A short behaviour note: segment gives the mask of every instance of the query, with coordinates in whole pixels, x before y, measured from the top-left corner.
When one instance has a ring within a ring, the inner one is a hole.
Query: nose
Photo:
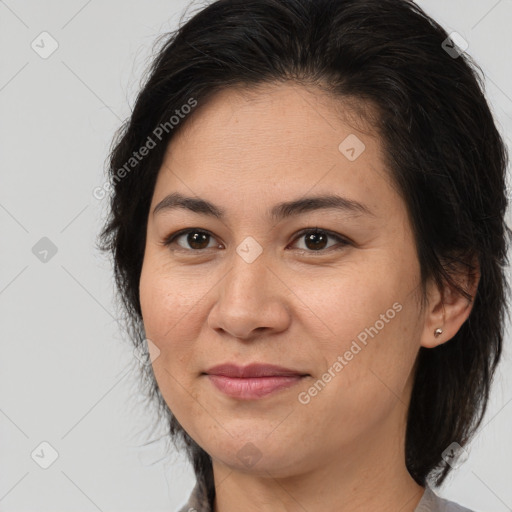
[[[233,264],[215,288],[215,303],[208,316],[208,326],[222,335],[229,335],[236,338],[248,340],[285,330],[290,322],[290,308],[288,302],[290,291],[283,281],[273,269],[269,267],[266,258],[261,254],[255,261],[247,262],[236,253],[233,258]]]

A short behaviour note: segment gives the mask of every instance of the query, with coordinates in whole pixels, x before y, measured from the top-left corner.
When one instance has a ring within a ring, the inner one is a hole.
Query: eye
[[[211,248],[222,247],[219,243],[214,243],[213,235],[207,231],[197,228],[189,228],[173,233],[166,238],[163,243],[164,246],[171,246],[176,243],[183,251],[192,250],[192,252],[197,252]],[[305,249],[299,248],[302,252],[317,252],[326,251],[326,245],[329,238],[335,239],[342,248],[351,243],[347,239],[335,233],[315,227],[316,228],[307,228],[299,232],[293,241],[305,238]],[[178,243],[179,239],[186,236],[183,243],[188,245],[188,247]],[[327,248],[327,250],[331,250],[332,246]],[[212,243],[211,246],[208,242]]]
[[[186,236],[186,242],[190,247],[196,251],[204,250],[209,248],[207,242],[209,237],[213,237],[209,232],[196,228],[188,228],[190,229],[181,230],[177,232],[170,235],[164,240],[163,245],[170,246],[182,237]],[[178,244],[182,249],[187,250],[188,248]],[[215,247],[215,243],[214,245],[211,247]]]
[[[320,252],[326,249],[325,245],[329,238],[335,239],[342,248],[350,243],[349,241],[337,234],[316,227],[314,228],[307,228],[298,233],[298,237],[294,240],[305,239],[306,252]],[[328,249],[332,249],[332,246],[327,248]]]

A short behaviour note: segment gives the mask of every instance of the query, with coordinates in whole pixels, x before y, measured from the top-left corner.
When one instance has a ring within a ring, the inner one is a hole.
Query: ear
[[[471,313],[480,278],[480,271],[478,260],[475,256],[472,261],[474,271],[460,271],[455,278],[458,284],[471,295],[473,300],[469,301],[448,283],[440,290],[434,281],[430,281],[427,286],[427,294],[428,300],[424,315],[424,325],[420,345],[427,348],[434,348],[452,339]],[[442,328],[442,333],[437,337],[433,334],[437,328]]]

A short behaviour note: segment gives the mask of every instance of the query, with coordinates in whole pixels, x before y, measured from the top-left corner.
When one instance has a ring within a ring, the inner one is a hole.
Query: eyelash
[[[298,232],[293,240],[293,243],[307,234],[324,234],[331,238],[336,239],[342,246],[336,250],[340,250],[351,243],[351,242],[337,234],[327,230],[316,227],[312,228],[306,228]],[[209,231],[198,228],[187,228],[171,234],[163,240],[163,245],[167,247],[171,246],[178,237],[194,232],[208,235],[208,236],[215,238]],[[301,249],[298,249],[303,253],[322,254],[333,250],[337,246],[333,246],[326,249],[321,249],[317,251]],[[181,247],[177,250],[199,253],[213,248],[199,249],[185,249]]]

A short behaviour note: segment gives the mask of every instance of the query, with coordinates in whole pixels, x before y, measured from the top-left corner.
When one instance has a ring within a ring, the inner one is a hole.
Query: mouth
[[[225,364],[211,368],[204,373],[215,387],[224,394],[234,398],[249,400],[262,398],[280,390],[286,389],[296,385],[309,375],[308,374],[295,370],[268,364],[253,364],[243,367],[231,364]]]

